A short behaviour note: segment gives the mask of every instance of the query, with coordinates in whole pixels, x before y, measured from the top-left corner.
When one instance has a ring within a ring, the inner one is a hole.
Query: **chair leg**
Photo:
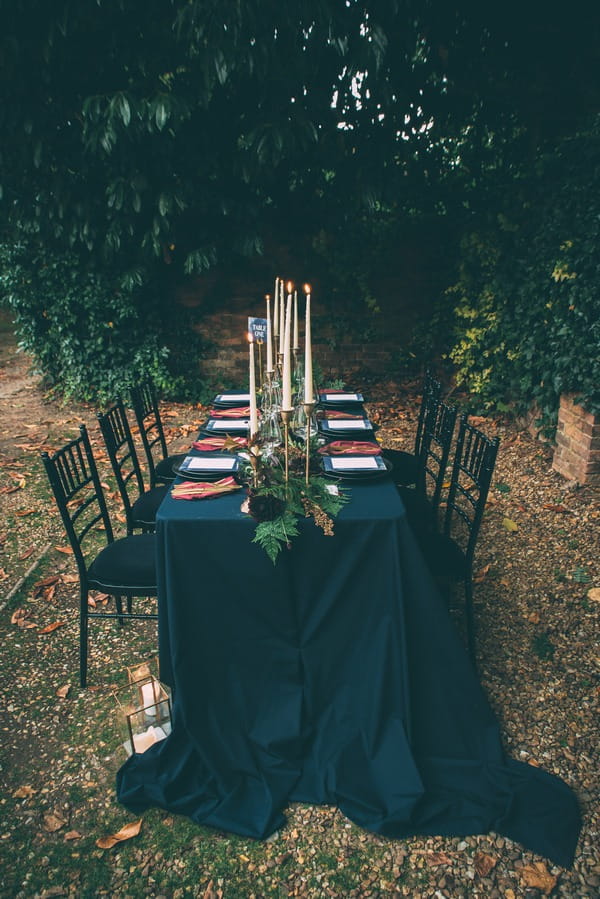
[[[88,600],[87,592],[82,592],[80,599],[80,684],[83,689],[87,684],[87,669],[88,647],[88,610],[87,606]]]
[[[114,597],[116,610],[118,616],[118,621],[120,626],[124,626],[126,619],[122,618],[123,608],[122,598],[120,595]]]
[[[465,616],[468,648],[469,656],[476,667],[475,625],[473,603],[473,586],[471,576],[465,577]]]

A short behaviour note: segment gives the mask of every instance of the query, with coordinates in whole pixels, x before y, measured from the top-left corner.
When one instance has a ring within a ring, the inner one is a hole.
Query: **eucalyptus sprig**
[[[349,498],[340,491],[331,494],[321,477],[311,476],[307,485],[304,477],[290,473],[286,484],[282,467],[277,464],[263,467],[259,485],[249,489],[248,513],[257,520],[255,535],[253,541],[262,547],[274,564],[283,548],[291,548],[291,540],[299,534],[297,517],[311,517],[326,535],[333,535],[333,520]]]

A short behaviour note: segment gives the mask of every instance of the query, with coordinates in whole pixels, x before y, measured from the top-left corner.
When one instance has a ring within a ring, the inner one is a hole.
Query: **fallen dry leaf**
[[[36,582],[33,587],[33,596],[34,598],[40,595],[45,587],[50,586],[55,584],[61,579],[59,574],[54,575],[50,575]]]
[[[66,684],[56,690],[56,696],[62,699],[66,699],[69,693],[71,688],[71,684]]]
[[[215,891],[213,887],[213,880],[211,879],[208,884],[204,893],[203,899],[222,899],[223,895],[223,892],[220,888]]]
[[[64,840],[69,841],[79,839],[82,837],[81,833],[76,830],[72,830],[64,833]]]
[[[19,561],[23,561],[30,557],[34,552],[35,551],[35,547],[31,546],[17,557]]]
[[[502,524],[505,529],[510,532],[514,532],[518,530],[518,526],[513,520],[508,518],[503,518]]]
[[[35,513],[39,510],[32,508],[29,509],[21,510],[14,511],[16,512],[14,513],[16,517],[24,517]]]
[[[600,587],[595,587],[590,589],[587,593],[587,597],[591,600],[596,602],[600,602]]]
[[[0,580],[4,580],[8,578],[9,575],[3,567],[0,567]]]
[[[79,579],[78,575],[66,573],[61,575],[61,579],[64,584],[73,584],[77,583]]]
[[[17,799],[26,798],[30,798],[37,793],[37,790],[29,785],[24,785],[20,787],[12,794],[13,798],[19,798]]]
[[[19,627],[24,628],[33,628],[38,626],[31,618],[31,611],[22,608],[18,608],[11,614],[11,624],[15,624]]]
[[[96,845],[102,849],[110,849],[119,842],[131,839],[139,834],[142,826],[142,819],[137,820],[126,825],[115,834],[100,838],[96,841]]]
[[[530,623],[535,624],[539,624],[541,617],[539,613],[540,612],[535,611],[530,613],[527,617],[527,621]]]
[[[73,554],[73,549],[69,546],[62,547],[58,546],[56,546],[53,548],[57,551],[61,553],[68,554]]]
[[[489,572],[491,567],[491,563],[489,563],[473,575],[473,583],[480,583],[484,581]]]
[[[425,858],[427,863],[431,866],[436,866],[441,865],[452,864],[452,859],[445,853],[440,851],[438,852],[431,852],[426,854]]]
[[[67,623],[63,621],[56,621],[48,625],[38,631],[39,634],[49,634],[62,627]]]
[[[474,866],[478,875],[482,877],[486,877],[492,869],[497,865],[498,859],[481,851],[476,851],[474,858]]]
[[[46,813],[43,818],[43,825],[45,830],[51,833],[59,830],[66,825],[66,821],[58,815],[51,813]]]
[[[528,865],[521,869],[520,874],[522,883],[527,887],[540,889],[545,895],[549,895],[557,884],[557,877],[551,875],[544,863],[540,862],[536,862],[531,865]]]
[[[542,508],[553,511],[557,513],[568,514],[574,514],[572,510],[562,504],[557,504],[547,503],[542,505]]]

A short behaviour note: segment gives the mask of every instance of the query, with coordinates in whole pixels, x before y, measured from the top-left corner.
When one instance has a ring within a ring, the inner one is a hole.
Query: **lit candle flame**
[[[303,288],[305,293],[308,294],[312,293],[311,292],[311,288],[310,284],[304,284]]]
[[[288,281],[287,284],[287,290],[288,294],[291,294],[293,290],[293,283],[292,281]]]

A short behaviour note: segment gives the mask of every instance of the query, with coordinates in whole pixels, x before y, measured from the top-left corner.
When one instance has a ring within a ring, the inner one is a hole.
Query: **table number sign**
[[[267,339],[267,319],[258,317],[248,317],[248,332],[250,336],[250,341],[258,343],[266,343]]]

